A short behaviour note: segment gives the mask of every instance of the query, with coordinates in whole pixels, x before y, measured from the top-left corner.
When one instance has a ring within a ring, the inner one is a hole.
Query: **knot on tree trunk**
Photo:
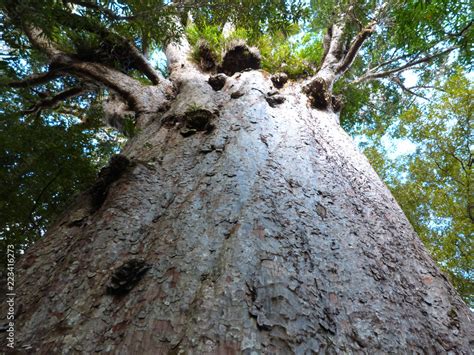
[[[224,87],[227,77],[225,74],[219,73],[219,74],[209,77],[208,81],[209,85],[214,89],[212,90],[218,91],[222,89]]]
[[[144,275],[151,267],[144,260],[138,259],[131,259],[116,269],[113,274],[107,287],[107,293],[113,295],[122,296],[126,294],[141,280]]]
[[[285,73],[277,73],[271,76],[271,80],[274,86],[278,89],[282,88],[288,80],[288,75]]]
[[[332,97],[328,83],[324,79],[316,77],[309,83],[303,87],[303,91],[310,99],[312,107],[322,110],[326,110],[332,107]]]
[[[198,108],[200,109],[194,109],[187,112],[184,118],[185,126],[189,129],[193,129],[197,131],[211,131],[211,121],[216,117],[215,113],[210,111],[206,109]]]
[[[104,167],[100,172],[97,180],[90,190],[92,209],[93,211],[97,211],[102,205],[107,197],[108,192],[111,184],[119,179],[125,172],[131,164],[130,160],[123,155],[117,154],[112,157],[108,166]]]
[[[273,108],[285,102],[285,97],[281,95],[267,95],[266,98],[267,103]]]
[[[175,127],[180,130],[180,134],[184,137],[188,137],[198,132],[211,132],[215,127],[212,122],[218,114],[215,110],[214,112],[206,108],[195,107],[191,107],[183,114],[176,115],[178,114],[171,115],[164,117],[163,122],[163,126],[170,128]]]
[[[230,76],[237,72],[242,71],[246,69],[259,69],[261,64],[261,57],[259,52],[257,48],[246,45],[242,40],[232,42],[229,48],[225,54],[221,66],[219,70]]]

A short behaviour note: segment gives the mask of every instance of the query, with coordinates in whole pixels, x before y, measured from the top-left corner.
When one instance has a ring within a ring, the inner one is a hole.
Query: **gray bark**
[[[150,354],[183,353],[197,354],[380,353],[468,354],[473,341],[472,314],[428,254],[393,197],[345,132],[335,123],[333,112],[311,109],[298,83],[287,84],[280,94],[283,98],[269,105],[267,93],[273,89],[267,73],[255,71],[234,74],[220,91],[211,90],[205,75],[185,67],[178,65],[172,77],[180,91],[166,113],[153,113],[122,153],[132,162],[121,159],[102,176],[94,188],[80,196],[43,239],[30,248],[17,264],[16,349],[35,354],[79,353]],[[116,272],[125,264],[137,266],[128,278]],[[121,279],[126,287],[118,294]]]

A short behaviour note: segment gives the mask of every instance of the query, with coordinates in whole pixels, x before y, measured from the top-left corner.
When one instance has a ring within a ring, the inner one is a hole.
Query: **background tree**
[[[2,96],[2,116],[0,132],[1,162],[0,175],[3,183],[0,189],[0,214],[2,218],[2,226],[0,232],[2,243],[15,244],[18,251],[25,249],[44,234],[52,220],[65,209],[72,196],[85,189],[94,182],[98,168],[104,165],[112,153],[118,152],[118,145],[116,134],[98,126],[81,124],[59,113],[31,116],[21,114],[17,109],[33,99],[25,90],[19,95],[4,92]],[[4,247],[2,253],[6,252]]]
[[[419,71],[421,84],[430,79],[429,69],[443,67],[450,54],[461,63],[469,61],[470,16],[468,4],[446,1],[419,3],[388,1],[312,3],[311,9],[298,1],[227,2],[95,1],[1,1],[4,46],[13,52],[3,65],[8,75],[2,82],[21,98],[36,92],[39,100],[23,109],[39,122],[43,111],[60,109],[90,125],[82,107],[89,106],[94,115],[131,138],[120,155],[114,156],[93,185],[72,204],[49,230],[48,236],[37,242],[18,263],[18,295],[24,307],[17,311],[18,341],[24,349],[43,352],[94,351],[163,352],[188,350],[197,352],[268,351],[361,351],[365,348],[389,352],[412,351],[467,352],[472,334],[470,312],[429,258],[394,200],[336,122],[349,129],[362,123],[353,117],[361,116],[379,132],[392,123],[377,112],[366,108],[375,100],[395,99],[386,109],[399,110],[403,92],[418,94],[405,86],[401,73],[408,69]],[[150,52],[163,49],[169,63],[165,74],[148,62]],[[307,37],[298,37],[297,25],[306,19]],[[183,33],[187,18],[195,19],[187,33],[192,49]],[[269,70],[284,72],[271,77],[258,70],[262,64]],[[278,48],[269,48],[269,38],[277,39]],[[30,73],[19,71],[22,62]]]
[[[473,304],[473,268],[472,250],[473,246],[472,191],[473,138],[472,133],[473,96],[472,85],[461,70],[457,70],[448,79],[427,105],[413,105],[400,116],[400,121],[393,125],[389,131],[393,137],[398,139],[405,138],[416,144],[417,149],[414,153],[391,160],[387,158],[377,159],[380,153],[372,147],[367,152],[369,158],[378,172],[383,176],[417,232],[443,269],[449,272],[452,281],[468,303]]]

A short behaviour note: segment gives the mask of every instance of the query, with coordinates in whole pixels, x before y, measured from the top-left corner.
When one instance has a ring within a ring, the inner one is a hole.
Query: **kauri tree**
[[[313,1],[310,7],[299,1],[149,1],[1,0],[2,38],[12,56],[3,64],[8,74],[2,81],[16,99],[37,94],[37,100],[22,108],[25,120],[38,120],[54,111],[76,116],[87,125],[88,110],[129,137],[127,144],[100,173],[94,184],[75,199],[43,236],[15,263],[15,317],[3,327],[7,348],[26,353],[197,353],[469,353],[473,340],[472,313],[434,263],[394,198],[339,124],[346,126],[364,100],[350,101],[368,91],[393,90],[393,84],[407,92],[401,73],[408,69],[417,70],[426,80],[452,56],[462,63],[469,62],[470,5],[457,1]],[[160,49],[167,56],[166,74],[149,62]],[[296,25],[302,25],[308,37],[294,39]],[[269,46],[269,38],[281,45]]]

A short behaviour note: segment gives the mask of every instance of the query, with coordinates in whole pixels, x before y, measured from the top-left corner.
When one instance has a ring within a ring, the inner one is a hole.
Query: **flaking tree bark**
[[[79,197],[40,241],[30,248],[17,264],[16,348],[26,353],[112,353],[116,354],[213,353],[447,353],[468,354],[473,344],[472,314],[436,266],[387,188],[338,124],[331,99],[333,82],[350,66],[358,49],[373,29],[370,24],[345,49],[341,41],[343,28],[337,22],[327,34],[325,58],[318,73],[308,83],[288,82],[277,92],[268,73],[256,69],[220,76],[223,86],[211,86],[210,76],[188,61],[188,43],[171,44],[166,51],[172,76],[147,86],[105,65],[76,61],[57,50],[32,28],[28,30],[31,41],[49,55],[58,68],[54,75],[68,73],[111,89],[136,116],[140,131],[101,173],[95,185]]]

